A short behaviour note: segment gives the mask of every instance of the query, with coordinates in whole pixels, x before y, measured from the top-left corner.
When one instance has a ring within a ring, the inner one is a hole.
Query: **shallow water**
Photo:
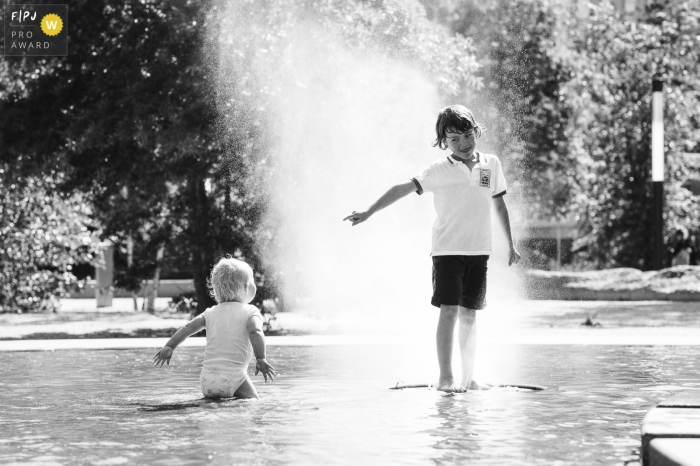
[[[496,391],[449,395],[426,389],[387,390],[398,381],[434,382],[416,378],[434,358],[421,347],[378,346],[270,347],[268,353],[281,376],[276,383],[265,385],[255,376],[261,401],[203,401],[197,385],[203,347],[178,348],[170,368],[155,370],[150,364],[152,349],[0,353],[0,464],[49,464],[319,464],[477,464],[638,464],[641,422],[646,411],[662,399],[683,388],[700,388],[699,347],[550,346],[538,345],[480,347],[480,360],[491,383],[536,383],[550,387],[545,391]]]

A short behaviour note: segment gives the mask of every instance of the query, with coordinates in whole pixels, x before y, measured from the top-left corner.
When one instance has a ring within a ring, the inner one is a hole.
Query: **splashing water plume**
[[[341,220],[355,210],[363,210],[394,184],[405,182],[431,162],[448,154],[431,146],[437,113],[444,104],[431,77],[416,66],[384,56],[369,49],[355,50],[311,21],[297,20],[285,31],[281,59],[270,60],[270,54],[259,53],[250,70],[266,88],[275,90],[265,112],[273,117],[266,123],[265,136],[271,154],[260,178],[269,194],[266,223],[276,231],[274,242],[264,260],[283,273],[286,299],[295,312],[305,312],[325,321],[330,333],[386,333],[421,336],[416,341],[434,348],[434,327],[438,313],[429,303],[432,292],[430,246],[433,219],[432,195],[410,195],[356,227]],[[507,267],[507,244],[499,225],[494,225],[494,254],[489,264],[489,317],[480,318],[481,332],[497,331],[505,322],[513,322],[511,310],[519,295],[515,271]],[[223,62],[236,54],[234,48],[222,48]],[[230,12],[231,20],[236,24],[235,12]],[[427,357],[434,358],[433,348]]]

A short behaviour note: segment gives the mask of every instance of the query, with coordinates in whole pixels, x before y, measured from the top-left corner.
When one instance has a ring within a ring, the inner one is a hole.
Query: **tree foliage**
[[[445,0],[432,5],[431,14],[449,25],[456,32],[473,38],[484,84],[483,92],[467,94],[467,100],[487,126],[486,141],[502,159],[513,189],[509,190],[519,197],[523,218],[561,219],[569,213],[577,184],[576,160],[569,147],[569,136],[572,124],[572,108],[565,94],[565,84],[572,78],[572,69],[566,58],[564,31],[569,25],[565,15],[553,4],[540,0],[501,1],[486,3],[474,1],[458,2]]]
[[[78,11],[71,23],[71,53],[66,57],[46,60],[39,66],[26,60],[13,63],[10,71],[21,84],[3,102],[2,131],[10,160],[25,160],[24,170],[41,172],[51,168],[66,174],[61,187],[65,192],[85,192],[94,207],[94,217],[103,228],[103,234],[123,241],[130,236],[141,240],[140,254],[132,267],[117,274],[121,285],[131,289],[149,272],[159,246],[170,242],[174,233],[188,237],[188,252],[185,256],[196,282],[203,307],[212,302],[206,292],[206,276],[212,256],[231,246],[231,235],[221,218],[213,219],[212,200],[205,191],[205,184],[223,152],[213,127],[216,113],[207,77],[211,72],[202,59],[206,40],[206,7],[179,2],[130,2],[117,8],[109,2],[90,2],[72,3],[72,11]],[[42,128],[42,139],[33,138],[34,128]]]
[[[572,142],[581,163],[579,170],[583,175],[580,191],[583,200],[578,211],[584,233],[574,245],[580,257],[600,266],[625,266],[645,269],[651,267],[653,251],[651,160],[650,152],[651,102],[652,79],[664,80],[665,114],[665,233],[667,240],[676,224],[693,229],[700,213],[697,197],[684,187],[689,172],[682,153],[697,150],[700,139],[700,115],[696,112],[700,105],[700,10],[687,4],[651,5],[639,21],[621,19],[610,9],[603,7],[596,9],[575,43],[575,53],[572,57],[577,78],[568,84],[569,95],[577,97],[572,101],[577,117]]]
[[[652,265],[652,187],[650,176],[651,81],[655,78],[665,81],[665,152],[666,156],[665,211],[666,237],[679,224],[693,231],[699,216],[697,198],[684,186],[691,175],[681,153],[700,151],[698,53],[700,45],[698,2],[655,2],[639,16],[619,16],[608,3],[592,8],[591,16],[580,21],[548,0],[523,0],[486,4],[445,0],[430,4],[430,14],[464,35],[473,36],[479,60],[484,64],[484,92],[471,98],[480,109],[488,109],[493,139],[508,171],[516,178],[524,218],[554,219],[575,218],[580,222],[580,236],[573,245],[576,261],[598,267],[628,266],[646,269]]]
[[[103,236],[118,239],[117,283],[132,290],[160,264],[185,263],[194,279],[199,313],[212,304],[205,281],[216,258],[228,253],[247,259],[257,271],[261,298],[273,296],[274,275],[264,273],[255,245],[259,242],[256,229],[265,205],[265,195],[250,177],[265,160],[265,101],[276,96],[266,83],[250,79],[251,57],[275,53],[275,44],[283,45],[285,28],[303,17],[343,35],[351,47],[375,47],[401,59],[420,61],[446,92],[453,92],[465,83],[479,86],[473,72],[476,68],[467,38],[456,37],[428,21],[420,4],[390,0],[373,2],[317,0],[303,3],[284,0],[261,2],[206,2],[168,1],[128,2],[118,7],[106,1],[82,0],[71,3],[71,43],[69,56],[10,60],[0,85],[0,161],[15,164],[15,176],[40,176],[48,172],[62,174],[56,188],[66,193],[79,193],[90,206]],[[226,11],[234,4],[236,13],[249,16],[244,35],[237,29],[226,35]],[[129,267],[124,257],[127,238],[136,241],[134,263]],[[241,58],[229,69],[221,57],[239,53]],[[166,259],[159,262],[155,253],[164,246]],[[236,37],[235,47],[228,39]]]
[[[79,194],[68,196],[59,194],[55,186],[61,182],[61,175],[56,173],[24,178],[12,176],[7,165],[0,165],[0,217],[0,312],[15,312],[20,313],[41,310],[56,310],[58,298],[64,297],[73,288],[82,285],[72,272],[73,267],[80,262],[98,263],[100,249],[99,239],[91,224],[90,210]]]

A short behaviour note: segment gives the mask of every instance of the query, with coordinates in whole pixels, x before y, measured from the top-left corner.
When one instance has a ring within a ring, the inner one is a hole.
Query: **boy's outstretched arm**
[[[416,186],[413,181],[408,181],[407,183],[399,184],[392,187],[365,211],[361,212],[352,211],[354,212],[342,220],[350,220],[353,226],[365,221],[376,212],[385,208],[402,198],[406,196],[412,192],[416,191]]]
[[[203,316],[199,315],[177,331],[166,344],[153,358],[154,366],[161,367],[167,362],[168,366],[171,358],[173,350],[183,342],[187,338],[205,328],[205,320]]]
[[[506,196],[501,196],[494,199],[497,213],[506,232],[510,247],[509,260],[509,266],[518,263],[521,257],[514,245],[509,217],[508,209],[504,197]]]
[[[270,381],[274,381],[276,374],[274,368],[266,360],[266,351],[264,335],[262,328],[262,321],[259,315],[253,315],[248,318],[247,327],[256,360],[256,368],[255,375],[262,371],[265,380],[267,383],[269,377]]]

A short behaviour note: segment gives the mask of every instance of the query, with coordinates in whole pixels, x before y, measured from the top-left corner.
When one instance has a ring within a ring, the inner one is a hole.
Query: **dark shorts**
[[[447,256],[433,256],[433,296],[431,302],[433,306],[439,307],[443,305],[459,305],[466,308],[478,310],[483,309],[486,305],[485,294],[486,296],[487,267],[488,255],[469,256],[459,255],[451,255]]]

